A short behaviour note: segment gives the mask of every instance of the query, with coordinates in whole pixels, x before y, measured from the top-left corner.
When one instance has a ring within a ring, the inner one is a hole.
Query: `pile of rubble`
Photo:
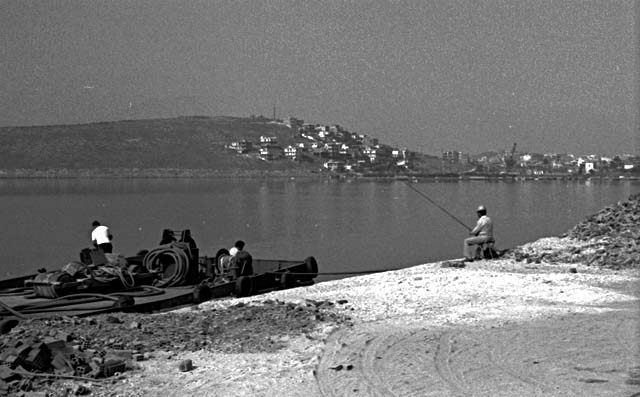
[[[552,244],[549,239],[543,239],[539,242],[525,245],[517,248],[508,254],[518,261],[523,261],[539,263],[544,262],[580,263],[592,266],[617,270],[623,269],[640,268],[640,194],[630,196],[628,200],[606,207],[597,213],[590,216],[570,230],[561,244]]]
[[[640,240],[640,194],[636,194],[631,196],[627,201],[619,202],[615,205],[606,207],[578,224],[569,233],[569,237],[581,240],[589,240],[595,238],[619,238],[625,240]]]
[[[62,317],[47,319],[22,321],[0,343],[0,395],[22,391],[47,389],[52,379],[105,379],[137,367],[135,362],[149,359],[158,351],[182,352],[206,349],[219,353],[235,353],[274,352],[287,347],[288,336],[310,334],[320,325],[349,323],[350,319],[334,310],[335,302],[306,300],[295,304],[276,300],[266,300],[262,302],[248,304],[240,303],[224,308],[204,311],[197,308],[187,312],[171,312],[153,315],[145,315],[121,313],[83,318]]]

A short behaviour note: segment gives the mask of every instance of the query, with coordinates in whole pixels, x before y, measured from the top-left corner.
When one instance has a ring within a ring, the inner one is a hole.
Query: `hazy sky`
[[[640,60],[640,1],[537,1],[425,1],[126,1],[0,0],[0,126],[76,123],[140,117],[171,117],[179,113],[245,116],[256,114],[271,116],[276,102],[278,117],[295,116],[309,122],[341,125],[350,130],[379,138],[384,142],[436,154],[444,150],[480,151],[510,149],[515,141],[523,152],[632,153],[640,146],[639,86]]]

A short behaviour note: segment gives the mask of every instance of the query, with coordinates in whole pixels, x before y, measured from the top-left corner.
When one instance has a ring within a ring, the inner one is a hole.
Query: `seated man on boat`
[[[229,255],[232,257],[234,257],[238,252],[243,250],[245,245],[245,242],[241,240],[239,240],[235,242],[233,247],[229,249]]]
[[[476,226],[468,233],[474,237],[465,238],[463,245],[463,256],[466,261],[473,261],[478,257],[481,247],[485,244],[492,243],[494,242],[493,229],[493,221],[488,217],[486,208],[482,205],[480,205],[477,210],[478,220]]]
[[[248,252],[244,250],[244,241],[238,241],[230,251],[234,251],[234,253],[231,257],[231,268],[232,274],[234,274],[236,278],[242,276],[251,275],[253,274],[252,257]],[[233,250],[234,247],[236,250]]]
[[[240,276],[249,275],[253,275],[252,259],[251,255],[246,251],[244,250],[245,242],[241,240],[234,242],[234,246],[229,251],[229,256],[225,261],[223,260],[226,272],[229,272],[236,278]]]
[[[248,252],[244,250],[245,244],[242,240],[238,240],[230,250],[223,249],[219,250],[216,256],[215,263],[209,268],[208,273],[211,278],[217,276],[219,279],[228,281],[231,279],[235,279],[240,276],[253,275],[252,257]],[[214,269],[216,274],[213,274]]]

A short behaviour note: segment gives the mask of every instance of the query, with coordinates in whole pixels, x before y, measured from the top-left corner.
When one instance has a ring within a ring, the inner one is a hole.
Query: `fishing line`
[[[433,200],[430,198],[425,194],[411,185],[409,182],[405,181],[405,182],[409,188],[410,188],[434,205],[452,218],[457,222],[468,230],[470,231],[472,229],[469,227],[454,215],[438,204]]]
[[[402,270],[402,268],[389,268],[385,269],[368,270],[356,271],[334,272],[318,272],[312,274],[321,275],[360,275],[371,274],[390,271]],[[267,271],[266,274],[281,275],[285,274],[295,276],[309,276],[309,273],[297,272],[293,272],[285,271],[287,272],[277,271]]]

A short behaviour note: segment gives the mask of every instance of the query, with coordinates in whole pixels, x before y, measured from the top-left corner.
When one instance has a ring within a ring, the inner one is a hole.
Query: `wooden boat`
[[[63,271],[42,272],[0,281],[0,333],[6,333],[22,319],[62,316],[89,316],[102,313],[117,312],[151,313],[203,302],[207,300],[231,296],[248,296],[273,290],[313,284],[319,268],[314,257],[308,257],[303,260],[275,260],[250,258],[251,269],[240,269],[236,266],[225,267],[233,262],[225,249],[219,250],[215,257],[198,256],[198,250],[181,242],[161,246],[142,255],[126,258],[126,263],[115,267],[123,273],[108,280],[90,276],[103,266],[107,266],[103,262],[107,255],[92,251],[94,256],[90,265],[84,267],[80,277],[68,268]],[[123,276],[131,268],[142,270],[137,273],[130,272]],[[82,267],[80,263],[73,262],[74,266]]]

